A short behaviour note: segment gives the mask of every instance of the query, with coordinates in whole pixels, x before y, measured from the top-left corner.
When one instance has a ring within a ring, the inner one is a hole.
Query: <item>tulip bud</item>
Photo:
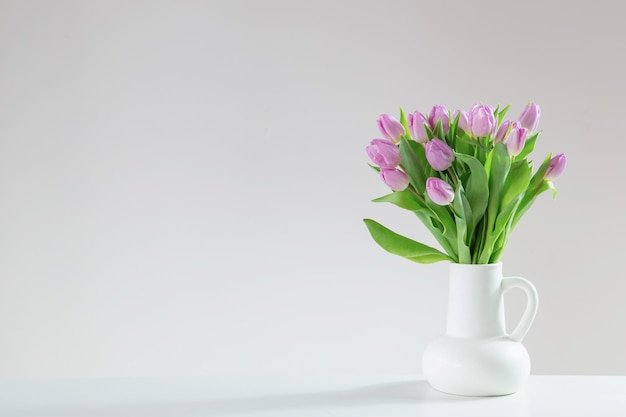
[[[553,157],[550,161],[549,166],[544,177],[545,179],[550,181],[555,179],[559,177],[564,171],[566,167],[567,162],[566,157],[564,153],[560,153]]]
[[[426,157],[432,168],[438,171],[444,171],[450,167],[455,157],[451,148],[443,141],[437,138],[433,138],[432,140],[426,143],[425,150]]]
[[[437,105],[432,108],[430,113],[428,119],[431,129],[434,129],[437,121],[441,119],[441,122],[444,134],[447,134],[449,127],[449,113],[444,105]]]
[[[503,142],[505,137],[507,134],[512,122],[510,121],[504,121],[502,123],[497,131],[495,138],[495,142]],[[512,123],[516,123],[520,124],[518,122],[514,122]]]
[[[404,128],[398,120],[391,116],[387,114],[382,114],[377,121],[380,130],[384,137],[394,143],[398,143],[401,137],[406,133]]]
[[[426,181],[426,191],[429,198],[436,204],[442,206],[450,204],[454,199],[454,190],[451,185],[440,179],[435,177],[429,177]]]
[[[540,107],[533,103],[529,103],[520,115],[519,119],[521,126],[527,129],[531,132],[533,132],[537,129],[540,117]]]
[[[508,134],[503,141],[507,148],[509,155],[514,156],[518,155],[522,151],[524,147],[528,131],[524,128],[519,126],[517,123],[513,123],[513,126]]]
[[[476,137],[482,137],[491,136],[494,132],[497,124],[494,114],[494,109],[487,105],[481,105],[476,104],[472,108],[469,115],[472,134]]]
[[[428,141],[428,135],[425,128],[424,124],[428,122],[428,121],[424,114],[418,111],[413,112],[415,113],[409,114],[408,118],[408,122],[411,135],[414,140],[420,143],[424,143]]]
[[[401,159],[398,146],[387,140],[381,139],[375,139],[370,142],[370,145],[366,147],[366,151],[373,163],[381,167],[388,168],[393,168],[399,165],[401,161]]]
[[[460,110],[456,110],[453,115],[452,120],[455,120],[457,116],[460,112],[459,120],[457,126],[459,128],[460,128],[464,131],[469,133],[470,131],[470,126],[469,115],[467,112]]]
[[[398,169],[394,168],[381,168],[380,175],[385,184],[395,191],[401,191],[407,188],[409,183],[409,179],[407,175],[403,172]]]

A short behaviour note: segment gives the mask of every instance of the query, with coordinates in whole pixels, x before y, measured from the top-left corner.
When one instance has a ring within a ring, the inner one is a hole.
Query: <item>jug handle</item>
[[[536,315],[538,307],[538,295],[534,286],[527,280],[521,277],[507,277],[502,279],[502,294],[512,288],[521,288],[527,293],[527,305],[518,325],[515,329],[509,336],[514,340],[520,343],[526,335]]]

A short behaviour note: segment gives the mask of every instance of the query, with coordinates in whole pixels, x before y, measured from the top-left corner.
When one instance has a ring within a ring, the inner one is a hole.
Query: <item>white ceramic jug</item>
[[[490,396],[511,394],[520,389],[526,381],[530,373],[530,360],[527,352],[521,342],[529,329],[536,314],[538,305],[538,298],[536,290],[530,282],[520,277],[502,277],[502,263],[484,265],[466,264],[451,264],[447,324],[446,334],[430,343],[423,356],[423,371],[432,387],[440,391],[455,394],[473,396]],[[518,325],[510,335],[505,332],[505,319],[503,303],[503,293],[513,287],[519,287],[526,291],[528,299],[527,307]]]

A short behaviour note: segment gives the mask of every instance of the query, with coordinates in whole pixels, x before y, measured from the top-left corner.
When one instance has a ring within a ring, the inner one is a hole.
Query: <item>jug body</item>
[[[450,264],[450,284],[449,288],[446,333],[429,344],[423,355],[423,371],[432,387],[440,391],[459,395],[482,396],[505,395],[518,391],[525,383],[530,373],[530,358],[521,341],[531,325],[537,310],[537,294],[531,283],[521,277],[503,278],[502,273],[502,263],[484,265]],[[519,324],[511,334],[506,334],[503,294],[507,289],[518,287],[526,291],[528,296],[528,306]]]

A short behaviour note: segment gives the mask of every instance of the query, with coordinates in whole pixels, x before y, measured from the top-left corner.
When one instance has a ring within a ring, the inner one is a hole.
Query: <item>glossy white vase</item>
[[[429,344],[423,356],[423,371],[428,381],[435,390],[453,394],[472,396],[493,396],[510,394],[519,390],[525,383],[530,373],[530,360],[527,352],[521,342],[528,331],[537,312],[538,298],[536,290],[530,282],[521,277],[502,277],[502,263],[483,265],[451,264],[446,334]],[[522,288],[527,294],[528,301],[526,309],[518,325],[511,334],[506,334],[503,300],[503,293],[512,288]]]

